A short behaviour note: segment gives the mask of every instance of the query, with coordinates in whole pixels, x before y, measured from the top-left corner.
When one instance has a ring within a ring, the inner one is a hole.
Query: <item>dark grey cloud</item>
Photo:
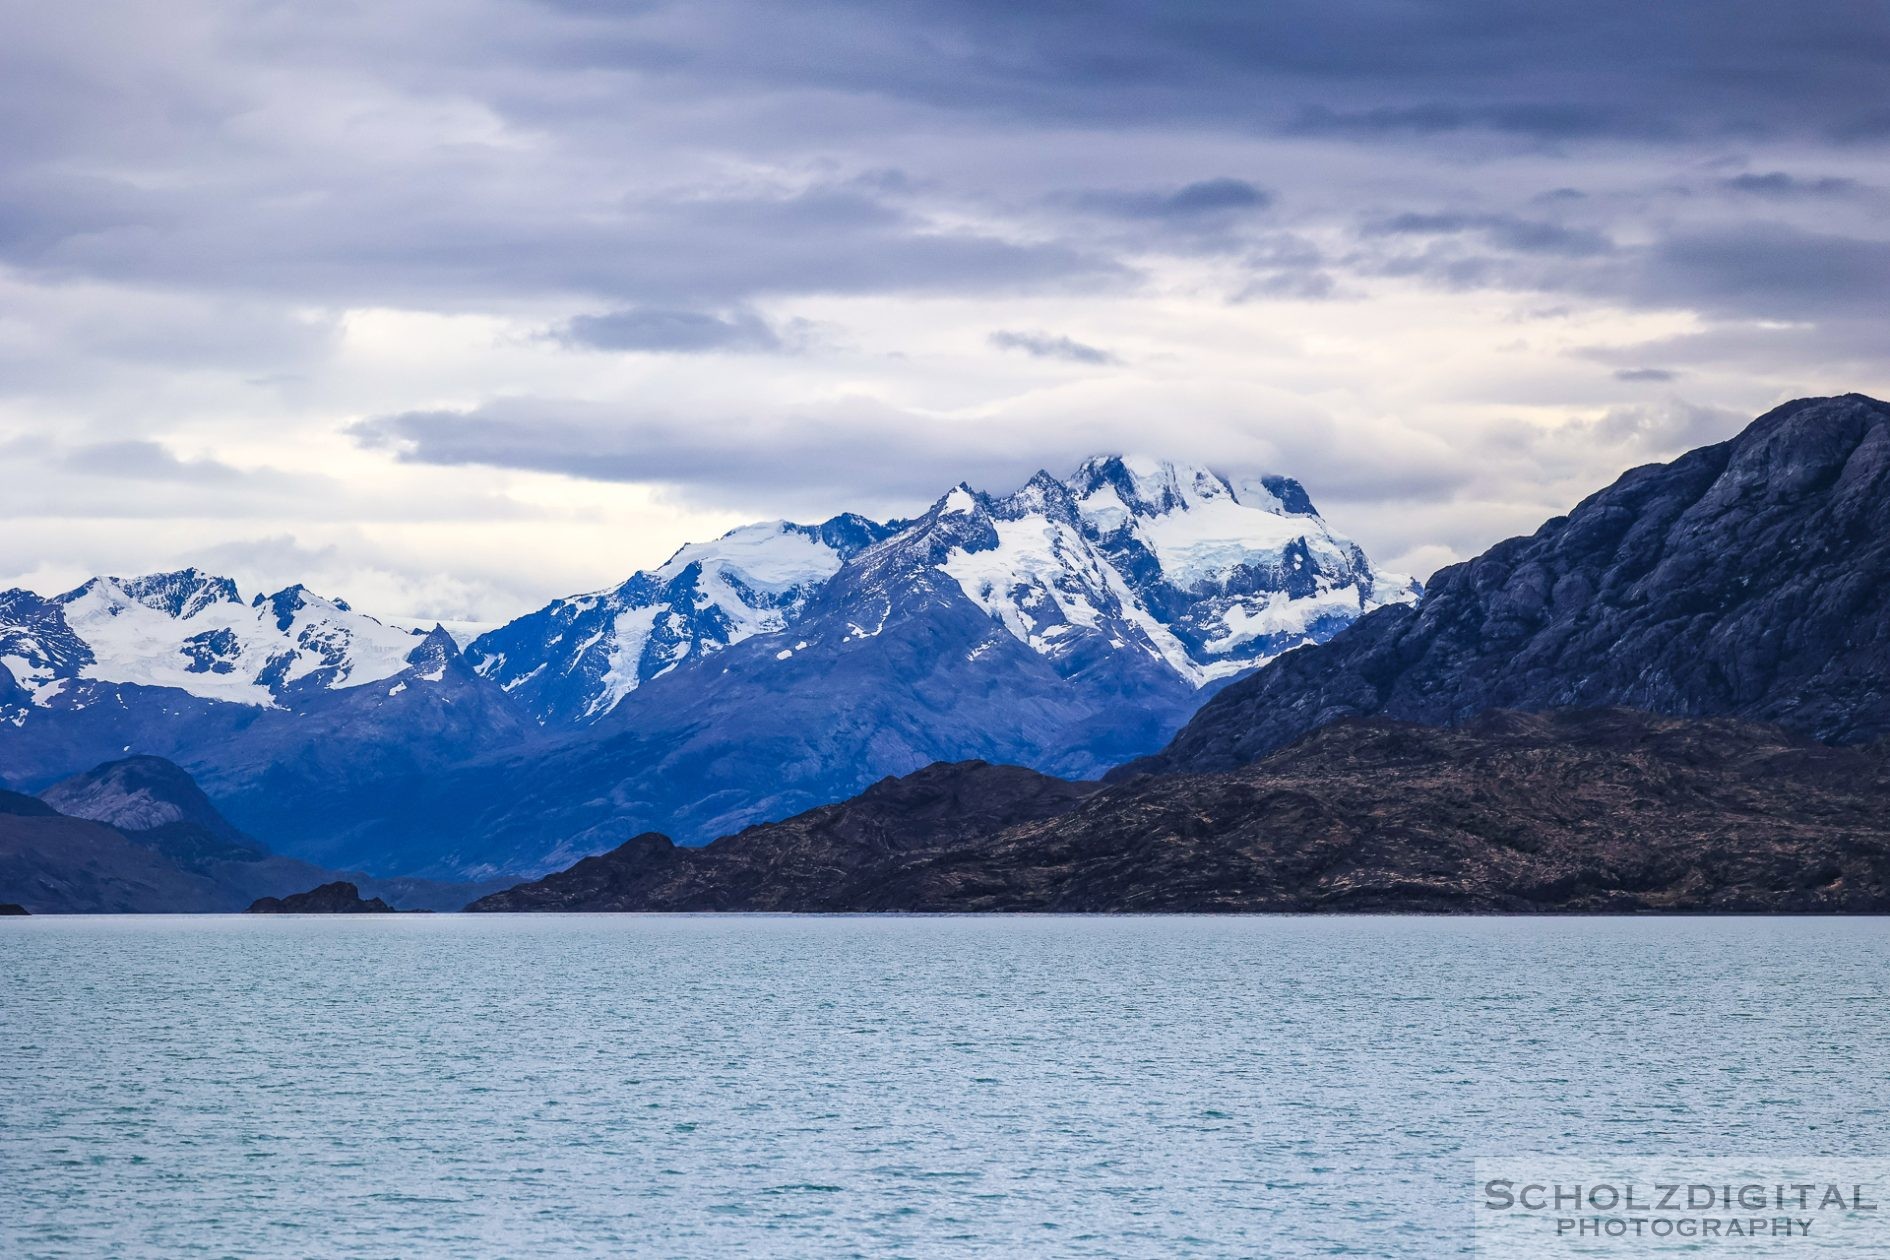
[[[1861,190],[1861,185],[1853,179],[1829,176],[1806,179],[1781,171],[1759,173],[1745,173],[1723,180],[1721,185],[1732,192],[1764,197],[1832,196],[1850,194]]]
[[[1283,138],[1407,158],[1416,145],[1473,169],[1502,165],[1491,136],[1549,147],[1567,162],[1565,190],[1587,185],[1586,147],[1631,145],[1651,177],[1707,145],[1826,146],[1869,138],[1890,54],[1882,13],[1844,0],[1686,0],[1551,6],[1528,0],[1318,2],[1102,0],[1081,7],[968,0],[646,3],[412,0],[307,15],[292,9],[193,23],[107,0],[103,17],[44,14],[11,32],[0,60],[0,262],[41,280],[265,294],[305,304],[473,309],[553,297],[623,309],[725,312],[755,298],[808,294],[984,293],[1134,283],[1129,257],[1165,236],[1164,248],[1225,254],[1243,243],[1226,225],[1264,209],[1342,204],[1348,192],[1318,163],[1107,191],[1125,169],[1163,169],[1184,137]],[[1044,202],[1016,170],[976,188],[927,168],[936,154],[1074,130],[1111,138],[1089,161],[1092,187],[1026,230],[1007,230],[989,211]],[[1500,179],[1466,231],[1499,249],[1573,257],[1606,249],[1609,224],[1539,222],[1504,208]],[[1782,185],[1762,172],[1728,181],[1747,195],[1836,189],[1839,174]],[[1437,263],[1441,282],[1460,287],[1514,271],[1462,256]],[[1254,293],[1343,287],[1330,266],[1324,278],[1266,275]],[[724,172],[775,162],[796,174],[779,182],[704,175],[725,158]],[[723,347],[756,347],[756,329],[734,327]],[[1121,235],[1079,219],[1097,213],[1125,224]],[[459,120],[445,141],[425,131],[442,117]],[[822,171],[844,152],[855,169]]]
[[[1776,365],[1793,373],[1796,379],[1784,393],[1792,397],[1843,391],[1852,384],[1862,388],[1882,377],[1884,334],[1881,320],[1839,320],[1829,321],[1741,321],[1711,324],[1700,330],[1631,343],[1585,347],[1577,352],[1583,359],[1628,369],[1651,361],[1684,366],[1690,376],[1705,380],[1726,379],[1741,367],[1755,364]]]
[[[1828,130],[1829,137],[1844,144],[1863,143],[1878,143],[1890,140],[1890,108],[1877,108],[1854,113],[1833,124]]]
[[[1706,230],[1678,233],[1655,244],[1632,274],[1636,296],[1646,304],[1690,307],[1724,317],[1829,320],[1860,317],[1883,327],[1886,316],[1886,294],[1890,294],[1890,241],[1814,231],[1776,222],[1753,222]]]
[[[1265,209],[1273,203],[1273,194],[1246,181],[1228,176],[1194,182],[1172,190],[1098,191],[1083,194],[1075,200],[1085,208],[1131,218],[1176,221],[1187,221],[1222,217]]]
[[[727,314],[685,309],[632,308],[596,314],[579,315],[552,331],[553,339],[567,346],[597,350],[696,353],[720,351],[780,351],[786,346],[773,327],[754,312],[738,310]]]
[[[315,213],[296,200],[231,203],[174,187],[140,188],[117,186],[120,218],[103,230],[84,214],[65,222],[51,202],[39,210],[32,231],[0,232],[0,260],[37,277],[295,294],[311,301],[411,305],[575,292],[663,305],[726,301],[759,294],[966,292],[1111,282],[1131,274],[1119,261],[1061,242],[1019,242],[972,230],[943,230],[856,186],[815,188],[788,193],[674,195],[577,207],[550,205],[537,189],[516,187],[511,201],[443,198],[389,205],[387,188],[364,190],[361,204],[340,213]],[[87,202],[96,180],[68,186],[68,205]]]
[[[1615,379],[1630,383],[1664,383],[1676,380],[1679,374],[1673,370],[1656,368],[1617,369],[1613,374]]]
[[[999,349],[1019,351],[1035,358],[1060,360],[1091,365],[1106,365],[1120,362],[1116,354],[1065,336],[1043,332],[1016,330],[998,330],[990,334],[988,342]]]
[[[1656,6],[1617,0],[1562,7],[1529,0],[1460,0],[1431,4],[1360,0],[1340,6],[1313,0],[1199,0],[1182,6],[1139,0],[1025,5],[989,0],[812,0],[792,6],[706,4],[639,8],[661,20],[618,23],[612,6],[582,6],[569,39],[539,41],[522,53],[586,68],[652,75],[713,73],[776,86],[817,86],[985,116],[1110,125],[1203,119],[1230,129],[1437,137],[1481,129],[1546,141],[1653,140],[1679,135],[1826,135],[1838,129],[1868,130],[1890,40],[1880,9],[1844,0],[1812,0],[1784,7],[1762,0],[1680,0]]]
[[[1315,137],[1332,136],[1369,141],[1403,137],[1437,137],[1468,131],[1484,131],[1513,136],[1543,144],[1602,139],[1657,140],[1674,136],[1675,128],[1657,119],[1611,107],[1571,103],[1531,102],[1466,106],[1439,101],[1405,106],[1384,106],[1361,110],[1342,110],[1319,105],[1303,107],[1287,127],[1288,133]]]
[[[1518,253],[1555,255],[1576,258],[1611,253],[1614,243],[1602,232],[1505,214],[1452,212],[1434,213],[1407,212],[1366,224],[1364,231],[1367,236],[1447,236],[1475,233],[1499,248]]]

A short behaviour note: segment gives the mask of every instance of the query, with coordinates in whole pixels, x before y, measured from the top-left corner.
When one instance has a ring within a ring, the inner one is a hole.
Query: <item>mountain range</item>
[[[1730,440],[1628,474],[1538,530],[1436,574],[1417,605],[1376,609],[1324,643],[1290,651],[1212,697],[1160,754],[1131,761],[1098,786],[980,762],[935,766],[831,805],[688,850],[655,833],[475,904],[477,910],[1074,910],[1884,911],[1890,908],[1890,771],[1885,680],[1890,677],[1890,406],[1857,394],[1782,405]]]
[[[1730,440],[1630,472],[1538,530],[1436,574],[1422,597],[1375,573],[1288,486],[1106,459],[996,499],[958,486],[912,521],[750,526],[609,592],[559,602],[462,650],[442,631],[407,635],[398,668],[363,684],[347,651],[251,677],[272,699],[251,704],[85,676],[14,683],[14,732],[30,731],[71,696],[116,686],[117,720],[143,702],[249,713],[233,744],[295,750],[268,768],[296,812],[324,799],[295,775],[343,774],[373,737],[410,737],[397,805],[366,817],[336,792],[310,830],[436,871],[542,875],[474,902],[476,910],[1067,910],[1890,911],[1889,646],[1890,404],[1848,394],[1779,406]],[[86,779],[9,801],[0,837],[59,808],[98,814],[174,865],[224,859],[254,829],[219,831],[195,803],[175,819],[145,803],[104,812]],[[64,622],[43,620],[9,650],[70,662],[96,648]],[[194,578],[162,586],[167,607],[247,608]],[[438,767],[423,763],[458,738],[493,731],[509,742]],[[417,695],[444,739],[412,736]],[[34,907],[0,862],[0,897]],[[163,828],[186,820],[191,836],[162,842]]]
[[[1256,762],[1226,773],[1135,778],[1109,786],[1068,783],[1019,768],[960,762],[878,784],[856,798],[690,849],[650,833],[547,877],[473,902],[472,911],[1378,912],[1890,912],[1890,760],[1881,748],[1832,748],[1734,719],[1671,719],[1629,710],[1559,710],[1549,714],[1487,713],[1452,729],[1360,717],[1340,720]]]
[[[404,630],[298,587],[245,601],[231,581],[193,569],[135,579],[97,578],[66,594],[0,593],[0,775],[16,786],[35,787],[128,753],[162,756],[183,765],[239,827],[308,862],[463,879],[548,870],[650,826],[694,842],[843,797],[883,776],[968,756],[1016,762],[1060,775],[1089,776],[1161,745],[1212,690],[1291,647],[1327,638],[1370,609],[1416,598],[1416,583],[1376,571],[1359,548],[1327,526],[1297,482],[1148,460],[1102,457],[1062,479],[1041,472],[1015,493],[995,497],[959,484],[915,519],[878,522],[848,514],[811,526],[776,521],[741,528],[606,590],[559,600],[460,646],[445,630]]]

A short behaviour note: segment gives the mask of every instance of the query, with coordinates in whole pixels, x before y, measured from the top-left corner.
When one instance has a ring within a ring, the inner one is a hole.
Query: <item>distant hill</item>
[[[290,894],[334,879],[336,872],[276,854],[230,825],[181,767],[156,757],[135,757],[107,763],[52,786],[40,798],[0,790],[0,902],[18,903],[33,913],[179,913],[239,911],[258,898]],[[475,884],[446,884],[410,879],[370,880],[357,876],[375,892],[406,908],[453,909],[485,889]]]
[[[1485,715],[1455,730],[1366,718],[1341,721],[1257,762],[1223,774],[1140,778],[1098,791],[999,766],[938,766],[810,814],[688,850],[650,834],[542,880],[476,901],[470,910],[644,910],[1199,912],[1270,911],[1569,912],[1627,911],[1890,912],[1890,761],[1883,748],[1830,748],[1749,723],[1676,719],[1616,710]]]

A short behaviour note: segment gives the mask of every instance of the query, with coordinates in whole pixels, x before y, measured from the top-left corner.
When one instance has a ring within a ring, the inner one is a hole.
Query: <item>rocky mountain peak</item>
[[[215,604],[242,604],[234,581],[191,567],[180,570],[129,578],[111,577],[94,578],[59,598],[59,602],[70,604],[89,599],[113,607],[134,603],[178,620],[189,619]]]
[[[406,660],[414,674],[427,680],[438,681],[452,664],[460,660],[462,654],[456,641],[442,625],[436,624],[407,655]]]
[[[40,794],[41,800],[62,814],[104,823],[129,831],[144,831],[175,823],[191,823],[225,839],[239,839],[239,833],[227,822],[187,771],[165,758],[139,755],[116,760],[58,782]]]

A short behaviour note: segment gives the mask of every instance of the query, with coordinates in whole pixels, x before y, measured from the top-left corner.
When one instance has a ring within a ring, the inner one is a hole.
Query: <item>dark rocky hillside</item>
[[[289,893],[336,878],[337,872],[273,852],[229,823],[182,768],[160,757],[140,756],[109,762],[51,786],[40,798],[0,790],[0,900],[16,901],[36,913],[170,913],[239,911],[259,898]],[[352,873],[375,893],[405,908],[453,909],[494,885],[448,884],[409,878],[373,880]]]
[[[1341,721],[1234,773],[1137,779],[1096,792],[1000,766],[936,766],[847,802],[690,850],[651,833],[543,880],[477,901],[475,910],[1154,911],[1415,911],[1460,912],[1731,911],[1890,911],[1890,764],[1882,747],[1828,748],[1766,726],[1730,720],[1683,720],[1619,710],[1539,714],[1491,713],[1453,730],[1375,719]]]
[[[363,899],[356,884],[344,881],[334,881],[303,892],[281,897],[260,897],[248,907],[246,914],[344,914],[393,913],[393,908],[379,898]]]
[[[1099,789],[1096,784],[1067,782],[1023,768],[972,762],[933,765],[908,776],[882,780],[852,800],[811,810],[778,823],[754,826],[702,849],[675,846],[667,836],[646,832],[609,853],[584,859],[566,871],[483,898],[469,910],[802,909],[834,903],[844,907],[860,874],[896,865],[911,854],[957,845],[974,844],[1012,824],[1059,816]]]
[[[34,913],[77,913],[206,912],[236,908],[212,878],[186,870],[157,851],[133,842],[125,833],[104,824],[59,814],[49,808],[16,807],[16,802],[33,800],[6,794],[10,800],[0,800],[0,900],[20,904]]]
[[[1376,610],[1324,645],[1296,650],[1223,690],[1188,723],[1165,751],[1116,773],[1219,771],[1252,761],[1337,718],[1374,714],[1433,724],[1451,723],[1486,710],[1618,705],[1679,716],[1729,715],[1770,722],[1823,741],[1852,744],[1890,734],[1890,404],[1855,394],[1793,402],[1764,415],[1731,441],[1693,451],[1671,463],[1636,469],[1528,537],[1512,539],[1433,576],[1421,604]]]

